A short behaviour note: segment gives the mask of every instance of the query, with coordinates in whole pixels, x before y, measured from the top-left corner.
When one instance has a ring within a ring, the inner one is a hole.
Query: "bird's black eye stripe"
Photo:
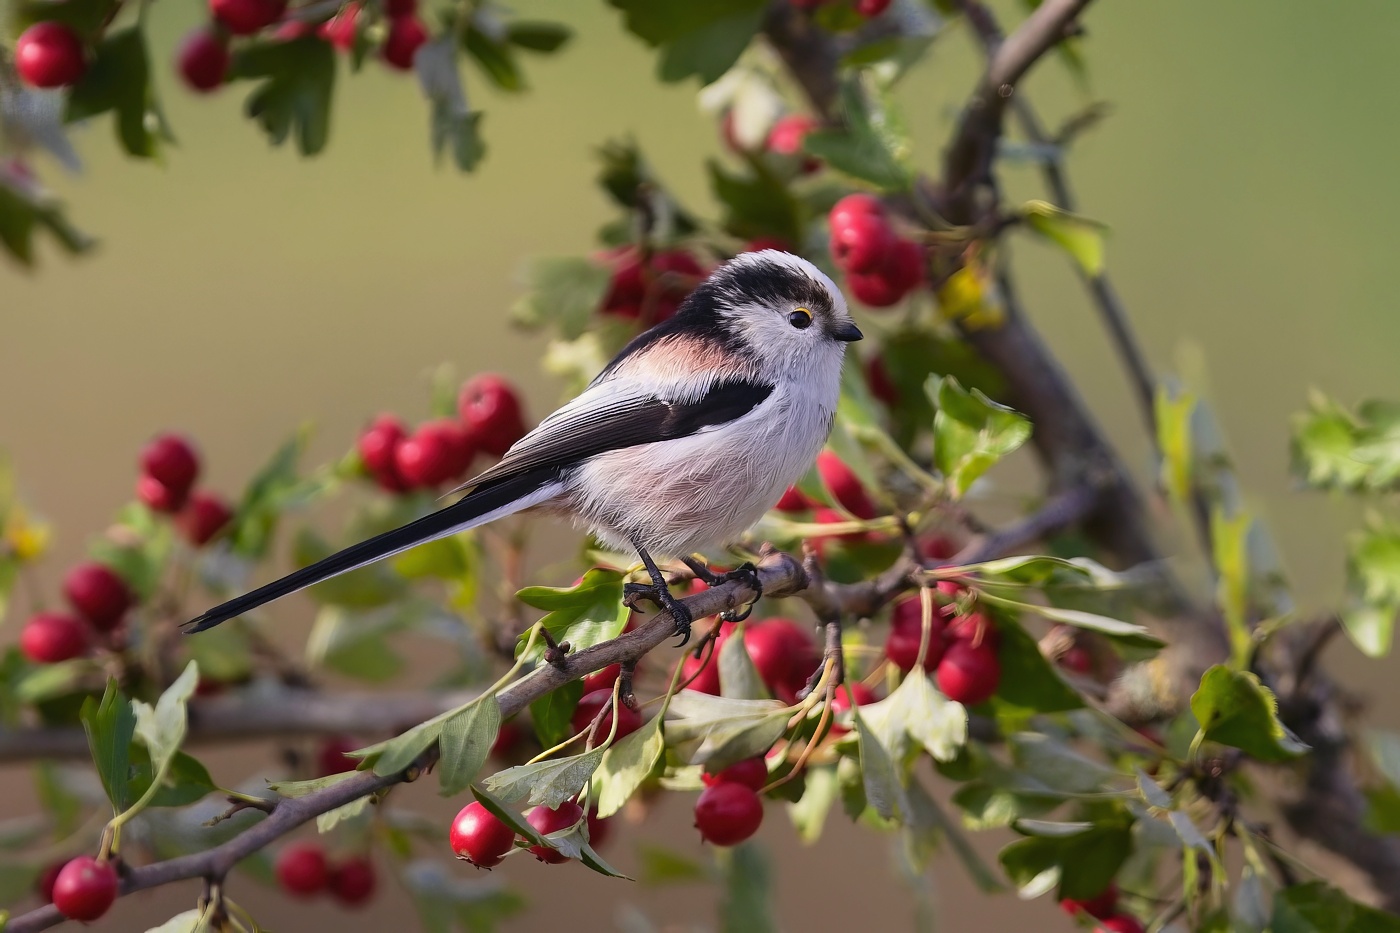
[[[807,308],[799,307],[792,311],[788,316],[789,323],[794,327],[798,329],[805,329],[811,326],[813,322],[813,317],[811,313]]]

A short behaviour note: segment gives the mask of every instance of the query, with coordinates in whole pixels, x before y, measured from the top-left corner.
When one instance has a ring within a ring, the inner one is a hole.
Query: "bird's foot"
[[[635,609],[638,601],[644,599],[653,603],[660,609],[670,614],[674,622],[676,634],[682,638],[677,647],[683,647],[690,639],[693,617],[689,609],[672,595],[663,581],[662,583],[624,583],[623,603],[629,608]]]
[[[733,580],[738,580],[753,591],[756,595],[742,610],[727,610],[721,613],[719,617],[723,622],[741,622],[748,618],[763,593],[762,583],[755,565],[747,561],[730,571],[719,573],[714,571],[701,561],[690,558],[681,559],[695,576],[712,588]]]

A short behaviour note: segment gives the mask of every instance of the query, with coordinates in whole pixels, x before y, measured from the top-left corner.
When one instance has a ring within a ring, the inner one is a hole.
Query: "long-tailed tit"
[[[500,461],[461,487],[467,493],[454,503],[406,525],[366,540],[218,606],[187,623],[187,632],[202,631],[290,593],[425,543],[525,510],[568,516],[612,548],[635,547],[653,583],[629,587],[629,598],[644,596],[673,615],[678,633],[688,635],[691,619],[685,607],[671,597],[652,554],[681,558],[701,576],[720,580],[690,556],[709,547],[730,543],[751,526],[807,471],[829,435],[837,402],[846,344],[862,338],[835,283],[811,263],[788,253],[763,249],[725,262],[691,293],[674,316],[634,338],[582,392],[517,442]],[[747,582],[757,591],[757,576],[747,567]]]

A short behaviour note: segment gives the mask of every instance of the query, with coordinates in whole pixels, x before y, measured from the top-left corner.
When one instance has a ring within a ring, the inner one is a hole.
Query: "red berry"
[[[801,171],[805,174],[809,174],[820,169],[820,160],[803,154],[803,141],[809,132],[820,127],[820,122],[809,116],[797,114],[789,114],[778,119],[771,128],[767,140],[767,146],[770,151],[785,156],[795,157],[802,156]]]
[[[612,818],[600,818],[595,810],[590,809],[587,818],[587,822],[590,847],[596,850],[603,846],[612,833]]]
[[[182,500],[196,481],[200,467],[198,455],[188,440],[181,436],[173,434],[166,434],[158,437],[148,444],[141,453],[140,462],[142,472],[168,488]]]
[[[361,12],[360,3],[352,3],[343,7],[330,19],[320,24],[317,29],[317,35],[337,49],[348,52],[353,49],[358,31],[358,22]],[[381,416],[386,419],[393,416]]]
[[[308,897],[318,893],[325,888],[329,879],[329,870],[325,853],[316,842],[300,842],[288,845],[278,854],[274,867],[277,878],[284,891],[298,897]]]
[[[20,633],[20,646],[23,653],[34,662],[47,664],[56,663],[81,656],[90,649],[91,631],[86,623],[74,616],[55,612],[41,612],[29,618]]]
[[[272,24],[282,17],[287,5],[287,0],[208,0],[210,13],[233,35],[251,35]]]
[[[606,260],[615,264],[607,293],[603,299],[602,310],[633,319],[639,316],[646,291],[646,281],[639,253],[633,247],[624,247],[610,253]]]
[[[832,700],[831,708],[834,713],[840,713],[851,710],[853,697],[857,706],[864,706],[876,701],[876,697],[873,691],[863,683],[856,682],[848,686],[843,685],[837,688]]]
[[[427,29],[416,16],[407,16],[391,20],[388,32],[381,50],[382,59],[390,66],[399,70],[407,71],[412,69],[415,57],[419,49],[428,39]]]
[[[786,699],[804,687],[808,676],[820,661],[820,656],[806,629],[792,620],[773,618],[747,627],[744,636],[745,647],[760,677],[779,699]]]
[[[892,0],[856,0],[855,5],[856,12],[862,16],[872,18],[881,14],[890,6]]]
[[[621,664],[612,664],[590,674],[583,679],[583,687],[585,695],[599,690],[606,690],[611,694],[611,687],[620,675],[621,669]]]
[[[576,733],[588,728],[601,709],[612,703],[612,689],[608,687],[585,694],[579,701],[571,720],[572,727]],[[640,714],[619,702],[619,707],[616,740],[636,731],[643,723]],[[612,727],[613,711],[609,710],[603,717],[596,732],[595,745],[604,741]]]
[[[738,784],[747,787],[756,792],[761,791],[768,779],[768,770],[765,757],[757,756],[739,761],[713,774],[706,772],[702,773],[702,782],[708,787],[724,783]]]
[[[35,891],[44,903],[51,903],[53,899],[53,890],[58,876],[65,864],[62,860],[48,864],[41,872],[35,882]]]
[[[721,643],[717,643],[699,658],[688,654],[682,664],[682,683],[688,682],[686,689],[717,696],[721,693],[717,660]]]
[[[950,640],[966,641],[975,645],[990,644],[994,649],[999,645],[1000,639],[992,620],[981,613],[974,612],[966,615],[955,616],[945,629],[946,637]]]
[[[188,493],[173,489],[152,476],[142,474],[137,480],[136,491],[138,499],[154,512],[173,514],[179,512],[184,506]]]
[[[924,280],[924,253],[920,245],[910,240],[896,239],[887,257],[883,271],[886,278],[902,296],[915,288]]]
[[[112,905],[118,895],[118,880],[116,872],[110,862],[97,860],[89,856],[79,856],[69,861],[59,872],[55,879],[52,890],[52,900],[54,905],[65,918],[88,922],[102,917]]]
[[[934,534],[922,540],[919,545],[921,556],[927,561],[943,561],[948,560],[955,556],[959,549],[957,543],[945,535],[939,534]]]
[[[878,198],[869,194],[857,193],[843,197],[837,201],[828,214],[829,225],[833,230],[847,226],[853,218],[864,216],[884,217],[884,208]]]
[[[1071,645],[1057,660],[1058,664],[1067,670],[1080,675],[1087,676],[1091,674],[1094,666],[1092,656],[1088,650],[1079,645]]]
[[[898,404],[900,399],[899,390],[890,377],[883,357],[877,355],[868,360],[865,367],[866,382],[872,395],[887,406],[893,408]]]
[[[1119,914],[1099,921],[1096,929],[1102,933],[1144,933],[1145,927],[1135,918],[1128,915]]]
[[[867,213],[848,214],[839,226],[833,223],[830,234],[830,249],[834,262],[849,274],[859,273],[876,273],[882,270],[888,250],[893,246],[894,236],[885,218],[879,214]]]
[[[383,0],[383,9],[386,16],[391,19],[395,19],[413,15],[417,12],[418,0]]]
[[[272,39],[278,42],[289,42],[310,37],[318,34],[318,28],[312,23],[301,20],[288,20],[280,23],[272,33]]]
[[[122,579],[107,565],[94,561],[87,561],[72,568],[64,578],[63,587],[64,594],[70,605],[98,631],[109,631],[119,623],[122,617],[135,601],[133,593]]]
[[[853,515],[862,519],[875,518],[877,511],[856,474],[831,451],[823,451],[817,458],[817,469],[825,485],[837,502]]]
[[[377,879],[373,863],[366,857],[358,856],[347,859],[331,871],[329,878],[329,888],[332,895],[339,901],[348,906],[357,906],[366,902],[374,895]]]
[[[233,510],[223,499],[216,494],[204,491],[195,491],[180,516],[180,525],[190,543],[197,547],[205,545],[217,535],[233,518]]]
[[[922,632],[917,628],[893,628],[887,637],[885,648],[886,657],[903,672],[907,673],[915,668],[918,660],[918,654],[922,641]],[[945,643],[941,635],[941,626],[935,616],[935,624],[931,632],[925,652],[922,669],[927,671],[936,667],[944,654]]]
[[[946,647],[944,654],[937,667],[936,682],[939,688],[948,698],[967,705],[973,705],[985,701],[995,693],[999,683],[1001,670],[995,648],[987,640],[975,645],[971,641],[953,640]]]
[[[755,252],[765,250],[774,250],[782,252],[792,252],[791,245],[784,240],[776,237],[758,237],[744,244],[742,252]]]
[[[359,743],[346,736],[336,736],[325,739],[321,744],[317,753],[317,761],[318,775],[322,777],[354,770],[358,765],[358,759],[351,757],[348,753],[361,747]]]
[[[774,507],[778,510],[789,513],[799,513],[809,511],[813,506],[811,500],[795,486],[788,488]]]
[[[22,80],[34,87],[53,88],[72,85],[82,77],[87,67],[81,41],[71,28],[59,22],[44,21],[33,24],[18,37],[14,50],[15,66]]]
[[[406,428],[398,418],[389,414],[381,414],[362,433],[357,442],[357,450],[366,469],[373,475],[397,475],[396,456],[397,448],[407,435]]]
[[[500,457],[526,433],[520,398],[513,386],[500,375],[486,373],[477,375],[464,384],[458,399],[459,416],[479,449],[493,456]]]
[[[1082,911],[1098,919],[1105,919],[1114,915],[1116,909],[1118,897],[1118,890],[1115,883],[1111,882],[1104,890],[1094,897],[1085,899],[1075,899],[1065,898],[1060,901],[1061,909],[1072,916]]]
[[[462,809],[454,819],[450,831],[450,845],[457,857],[466,860],[480,868],[490,868],[499,864],[514,845],[515,833],[509,826],[499,820],[478,802],[473,802]]]
[[[898,287],[883,268],[878,268],[872,271],[861,273],[851,272],[847,273],[847,283],[852,295],[863,304],[872,308],[886,308],[897,304],[904,296],[905,292]]]
[[[430,422],[419,427],[413,434],[395,447],[395,463],[398,475],[411,487],[431,488],[440,485],[460,472],[464,443],[456,425],[443,422]]]
[[[709,787],[700,794],[695,806],[695,825],[704,840],[722,846],[733,846],[751,837],[760,827],[763,817],[763,805],[757,794],[749,787],[735,783],[720,783]]]
[[[541,806],[531,809],[526,816],[527,823],[543,836],[570,828],[584,818],[583,810],[576,803],[566,800],[553,809]],[[568,857],[556,849],[542,845],[530,846],[529,850],[540,861],[553,864],[558,864],[568,861]]]
[[[229,69],[231,58],[226,40],[216,32],[206,27],[198,27],[187,35],[179,51],[177,63],[179,72],[188,86],[198,92],[208,92],[216,89],[224,83]]]

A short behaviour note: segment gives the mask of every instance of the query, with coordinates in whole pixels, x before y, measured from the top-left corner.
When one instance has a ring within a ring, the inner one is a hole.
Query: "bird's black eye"
[[[806,329],[812,324],[813,320],[812,314],[807,308],[799,307],[792,311],[789,315],[789,323],[794,327],[798,329]]]

